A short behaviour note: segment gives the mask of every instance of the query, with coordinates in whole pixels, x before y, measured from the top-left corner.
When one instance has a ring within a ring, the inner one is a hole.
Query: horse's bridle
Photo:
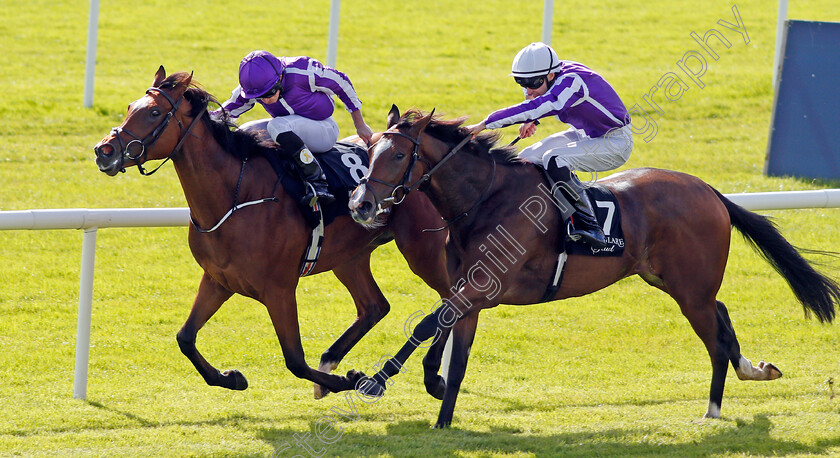
[[[430,180],[432,175],[447,161],[458,152],[472,139],[473,135],[468,135],[433,166],[428,160],[419,156],[420,137],[415,138],[398,131],[385,131],[381,135],[396,135],[410,140],[414,145],[411,159],[400,183],[394,185],[378,179],[367,176],[361,179],[359,184],[365,184],[369,181],[382,184],[392,189],[391,196],[379,202],[374,192],[370,193],[374,196],[376,208],[382,210],[382,205],[388,203],[398,205],[403,202],[408,193]],[[436,231],[444,229],[454,222],[466,216],[485,199],[495,180],[495,161],[493,161],[493,175],[486,189],[468,210],[449,220],[444,219],[448,225],[437,229],[424,229],[424,231]],[[430,170],[425,173],[412,185],[407,184],[413,170],[418,161],[425,162]],[[403,191],[401,195],[397,195],[399,191]]]
[[[409,164],[400,182],[395,185],[389,183],[378,179],[367,176],[361,179],[359,184],[366,184],[368,181],[378,183],[386,186],[392,188],[391,195],[380,203],[376,202],[377,206],[381,208],[382,204],[389,203],[393,205],[398,205],[403,202],[408,193],[412,191],[431,179],[432,174],[456,153],[462,149],[470,140],[471,136],[467,136],[456,146],[451,150],[434,166],[426,159],[421,157],[419,153],[420,137],[414,138],[408,135],[398,131],[384,131],[381,135],[393,135],[405,138],[411,141],[414,145]],[[414,184],[408,185],[412,172],[418,161],[424,162],[428,166],[429,171],[425,173]],[[374,200],[378,199],[374,192]]]
[[[164,161],[151,171],[147,172],[142,165],[142,159],[146,153],[146,149],[151,147],[160,137],[167,127],[170,121],[174,118],[182,131],[185,128],[181,122],[175,115],[184,97],[183,93],[176,102],[171,96],[159,88],[155,87],[147,89],[146,94],[151,95],[152,91],[164,96],[172,107],[160,124],[153,129],[144,139],[122,127],[113,127],[110,133],[117,138],[119,149],[116,153],[120,155],[120,167],[127,160],[131,160],[135,161],[140,173],[145,176],[151,175],[161,168],[180,148],[186,138],[190,133],[196,122],[206,111],[206,107],[195,117],[183,136],[181,137],[171,153],[166,157]],[[129,152],[129,148],[135,143],[139,144],[141,148],[139,154],[133,155]],[[120,133],[125,133],[134,138],[125,144]],[[125,172],[125,168],[121,168],[120,171]]]

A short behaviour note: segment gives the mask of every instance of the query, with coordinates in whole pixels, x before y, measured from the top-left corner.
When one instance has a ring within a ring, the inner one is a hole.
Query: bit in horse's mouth
[[[96,164],[100,171],[110,176],[116,176],[122,168],[118,162],[120,161],[113,161],[106,163],[100,156],[95,159]]]
[[[359,218],[357,213],[351,211],[351,215],[356,223],[369,230],[377,229],[386,225],[387,221],[387,217],[383,216],[388,213],[379,213],[375,215],[369,219],[364,220]]]

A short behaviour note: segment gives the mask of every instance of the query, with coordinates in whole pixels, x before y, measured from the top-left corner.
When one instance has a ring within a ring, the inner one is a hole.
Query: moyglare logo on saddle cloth
[[[621,225],[621,212],[617,201],[613,194],[605,187],[597,183],[591,185],[586,190],[592,203],[596,218],[604,233],[607,246],[599,249],[593,248],[584,243],[573,243],[567,242],[567,254],[602,256],[622,256],[625,244],[623,231]]]

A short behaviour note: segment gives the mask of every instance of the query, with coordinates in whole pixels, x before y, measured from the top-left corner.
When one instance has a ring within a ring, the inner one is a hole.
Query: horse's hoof
[[[319,400],[325,397],[330,393],[329,389],[318,384],[314,384],[314,399]]]
[[[229,389],[241,391],[247,389],[248,383],[245,377],[240,371],[236,370],[227,370],[222,373],[222,386]]]
[[[346,374],[337,390],[335,389],[329,390],[332,392],[338,392],[351,390],[355,390],[359,380],[367,376],[362,372],[354,370],[349,370]]]
[[[744,380],[753,380],[762,381],[778,379],[782,376],[782,372],[772,364],[760,361],[757,366],[752,366],[752,363],[747,359],[741,356],[738,367],[736,367],[736,373],[739,379]]]
[[[783,376],[782,372],[774,365],[771,363],[765,363],[764,361],[760,361],[758,367],[767,374],[767,380],[774,380],[779,378]]]
[[[449,422],[444,422],[438,421],[433,427],[433,429],[447,429],[451,427],[451,421]]]
[[[438,400],[443,400],[444,395],[446,388],[446,383],[444,379],[440,376],[436,374],[434,381],[425,384],[427,392],[433,397]]]
[[[367,378],[367,377],[363,372],[354,370],[351,370],[347,372],[346,377],[348,380],[350,382],[355,386],[358,382],[360,379]]]
[[[369,398],[381,398],[385,393],[386,387],[373,378],[366,376],[360,372],[354,374],[356,379],[355,384],[355,390],[362,395]],[[347,378],[351,378],[349,372]]]

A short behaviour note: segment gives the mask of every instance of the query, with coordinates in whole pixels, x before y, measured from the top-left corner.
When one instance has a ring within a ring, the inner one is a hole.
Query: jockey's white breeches
[[[541,141],[527,147],[519,153],[520,159],[547,167],[549,161],[554,160],[558,166],[568,166],[573,171],[598,172],[612,170],[621,166],[629,159],[633,144],[633,135],[629,124],[623,127],[611,130],[601,137],[591,138],[586,136],[582,131],[572,128],[549,136]]]

